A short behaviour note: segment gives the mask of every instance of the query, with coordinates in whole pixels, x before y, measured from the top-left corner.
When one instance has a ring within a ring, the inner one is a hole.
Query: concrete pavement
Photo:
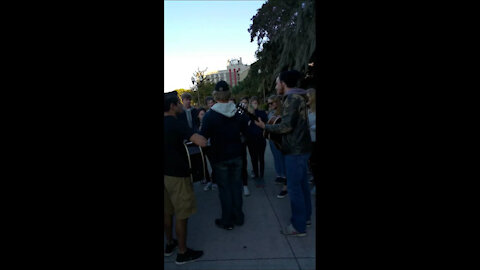
[[[245,216],[245,224],[241,226],[235,226],[233,230],[229,231],[215,227],[214,220],[220,217],[221,212],[218,191],[203,191],[203,185],[198,182],[194,184],[198,212],[188,220],[188,227],[187,246],[194,249],[204,251],[204,255],[198,261],[182,265],[176,265],[174,261],[176,257],[176,251],[171,257],[164,257],[164,269],[203,269],[207,270],[228,269],[245,269],[306,270],[315,269],[315,229],[316,225],[315,196],[312,196],[312,226],[307,229],[307,237],[293,237],[280,234],[280,230],[289,224],[291,213],[289,197],[278,199],[277,194],[281,191],[281,186],[274,183],[275,176],[273,158],[268,141],[265,153],[265,188],[256,188],[254,181],[249,178],[248,184],[251,194],[248,198],[244,196],[243,209]],[[252,173],[250,159],[248,159],[248,174]]]

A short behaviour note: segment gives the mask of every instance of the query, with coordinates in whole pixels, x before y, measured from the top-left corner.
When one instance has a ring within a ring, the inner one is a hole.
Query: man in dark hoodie
[[[232,231],[234,225],[243,225],[244,221],[244,215],[242,209],[242,181],[241,177],[242,159],[242,145],[240,133],[245,132],[247,127],[245,121],[242,121],[240,117],[237,113],[236,105],[228,102],[231,95],[228,84],[224,81],[221,81],[216,84],[215,89],[212,94],[216,102],[204,116],[200,133],[208,139],[210,139],[211,145],[209,152],[209,157],[215,177],[217,183],[219,187],[219,194],[222,212],[221,218],[214,221],[218,227]]]
[[[298,71],[292,70],[280,73],[276,80],[276,89],[278,94],[283,95],[283,111],[281,117],[282,120],[280,124],[270,125],[264,123],[259,117],[259,121],[255,121],[256,125],[270,133],[283,134],[282,139],[281,150],[285,157],[285,161],[288,193],[290,198],[292,212],[291,223],[281,232],[286,235],[301,236],[306,236],[306,226],[311,226],[311,218],[312,210],[310,193],[307,175],[308,165],[308,161],[311,151],[311,141],[308,122],[308,118],[306,100],[306,91],[295,87],[301,75]]]

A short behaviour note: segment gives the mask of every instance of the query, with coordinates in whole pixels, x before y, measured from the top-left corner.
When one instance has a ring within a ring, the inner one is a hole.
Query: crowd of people
[[[164,180],[164,216],[165,220],[164,229],[167,241],[164,256],[170,256],[177,249],[176,264],[182,264],[196,260],[202,256],[203,252],[188,248],[186,244],[187,218],[196,212],[196,204],[184,142],[189,141],[201,147],[206,155],[205,177],[202,181],[204,191],[218,190],[221,208],[221,216],[213,221],[220,229],[231,230],[236,226],[243,226],[245,219],[243,208],[243,196],[249,196],[247,164],[247,149],[250,156],[252,170],[250,176],[257,188],[263,188],[265,184],[265,153],[267,142],[264,134],[272,134],[268,143],[273,155],[276,178],[271,181],[282,186],[277,198],[284,198],[288,195],[290,199],[291,211],[290,224],[280,232],[290,236],[306,236],[306,226],[311,226],[312,207],[311,202],[311,194],[315,194],[318,171],[317,156],[314,150],[316,126],[315,121],[315,89],[304,90],[296,87],[301,77],[301,72],[293,70],[280,73],[276,80],[276,94],[267,98],[268,111],[259,109],[259,100],[256,96],[240,98],[250,116],[239,109],[227,83],[223,81],[218,82],[210,97],[205,98],[206,108],[194,108],[191,104],[192,96],[188,93],[181,94],[181,103],[175,91],[164,95],[164,159],[165,163]],[[177,239],[173,239],[173,215],[176,219],[175,227]],[[314,188],[310,190],[309,181],[313,179]],[[312,179],[308,175],[311,170]]]

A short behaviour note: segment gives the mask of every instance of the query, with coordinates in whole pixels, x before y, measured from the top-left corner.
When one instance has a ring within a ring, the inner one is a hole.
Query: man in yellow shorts
[[[171,256],[178,245],[176,264],[183,264],[194,261],[203,255],[203,251],[197,251],[186,247],[187,223],[188,217],[196,212],[196,203],[192,184],[190,178],[187,154],[182,141],[186,139],[200,146],[205,147],[207,143],[205,137],[193,132],[186,122],[177,118],[177,115],[183,111],[176,92],[172,92],[164,95],[164,196],[164,230],[167,240],[164,256]],[[176,233],[178,240],[173,239],[173,215],[176,219],[175,226]]]

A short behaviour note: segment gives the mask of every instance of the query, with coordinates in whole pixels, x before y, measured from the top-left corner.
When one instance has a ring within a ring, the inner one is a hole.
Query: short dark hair
[[[208,106],[208,101],[210,100],[214,100],[212,96],[208,96],[205,98],[205,102]]]
[[[203,107],[199,107],[201,108],[198,108],[196,115],[197,119],[201,111],[207,112],[205,111],[207,110]]]
[[[291,70],[289,71],[285,71],[280,73],[279,76],[279,80],[285,83],[289,88],[294,87],[296,86],[299,80],[302,76],[302,75],[299,71],[295,70]]]
[[[181,97],[182,100],[186,99],[190,99],[191,100],[192,99],[192,95],[190,93],[186,93],[186,92],[182,94]]]
[[[177,105],[179,102],[178,93],[175,91],[172,92],[164,93],[164,112],[168,112],[170,109],[170,105],[172,104]]]
[[[241,101],[245,99],[246,101],[247,99],[247,103],[249,101],[249,97],[247,96],[243,97],[239,100]]]

